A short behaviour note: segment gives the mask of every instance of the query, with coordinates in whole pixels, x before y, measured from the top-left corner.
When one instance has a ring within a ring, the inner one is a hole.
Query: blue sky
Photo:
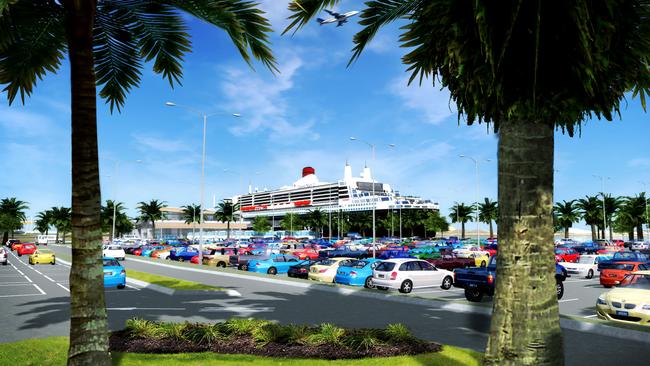
[[[303,166],[314,166],[321,181],[342,179],[344,162],[348,159],[356,176],[366,161],[372,166],[370,149],[362,143],[348,141],[351,135],[377,144],[375,177],[403,191],[439,201],[444,214],[455,201],[474,202],[476,182],[473,162],[457,157],[463,154],[493,161],[481,163],[481,197],[497,198],[496,138],[482,126],[459,125],[447,92],[429,84],[406,86],[408,75],[399,59],[406,52],[397,45],[399,31],[395,25],[382,31],[356,64],[347,69],[353,34],[361,28],[354,21],[342,27],[320,26],[314,21],[294,36],[273,34],[272,46],[282,72],[275,76],[258,64],[253,70],[244,63],[223,31],[190,19],[193,52],[185,57],[183,87],[169,88],[169,84],[149,68],[143,71],[141,87],[132,91],[122,112],[111,114],[101,100],[98,111],[103,200],[118,197],[134,215],[137,202],[157,198],[175,206],[198,202],[202,124],[199,116],[180,108],[165,107],[166,100],[216,114],[208,119],[206,203],[244,191],[251,180],[254,186],[273,188],[296,181]],[[15,196],[30,203],[29,215],[53,206],[70,204],[69,71],[66,64],[56,75],[47,75],[24,105],[0,105],[0,142],[4,148],[0,169],[4,173],[0,185],[0,197]],[[650,182],[650,155],[647,150],[650,127],[638,101],[628,98],[620,121],[591,121],[583,127],[581,136],[573,138],[557,133],[555,201],[582,197],[602,190],[595,174],[612,177],[606,183],[606,191],[618,195],[631,195],[644,190],[639,180]],[[266,0],[261,2],[277,32],[286,26],[286,1]],[[343,1],[341,10],[351,10],[359,2]],[[120,160],[119,176],[115,170],[115,160]],[[233,118],[230,113],[241,113],[242,118]]]

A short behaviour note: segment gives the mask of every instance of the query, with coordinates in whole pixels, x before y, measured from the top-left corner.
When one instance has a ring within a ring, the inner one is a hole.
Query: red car
[[[301,249],[297,249],[293,251],[290,251],[290,255],[291,254],[297,257],[302,260],[309,259],[317,259],[319,256],[319,251],[311,248],[303,248]]]
[[[607,288],[620,284],[624,277],[632,272],[641,270],[645,270],[649,269],[648,266],[642,263],[636,262],[620,261],[622,262],[616,262],[609,265],[605,268],[600,271],[600,284]]]
[[[37,249],[36,245],[29,243],[23,243],[17,250],[17,254],[18,256],[27,255],[33,254],[36,250]]]
[[[498,245],[496,244],[490,244],[483,246],[483,250],[489,253],[490,258],[491,257],[497,254],[498,249]]]
[[[476,267],[475,258],[460,258],[454,255],[442,255],[442,257],[437,259],[424,259],[438,268],[447,270],[452,271],[456,268],[461,268]]]
[[[555,254],[556,262],[569,262],[574,263],[578,261],[580,257],[580,254],[572,248],[567,248],[559,247],[555,249]]]
[[[192,257],[191,256],[190,262],[194,264],[199,264],[198,260],[199,258],[199,256],[197,255]]]
[[[612,244],[615,246],[622,247],[624,247],[624,241],[622,240],[618,240],[614,239],[616,240],[612,240]]]
[[[23,243],[19,242],[14,242],[12,243],[11,244],[11,251],[14,251],[18,249]]]

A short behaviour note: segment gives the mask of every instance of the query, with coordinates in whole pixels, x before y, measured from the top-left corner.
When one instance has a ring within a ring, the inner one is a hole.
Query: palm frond
[[[295,27],[294,33],[305,25],[320,11],[327,7],[332,7],[338,4],[341,0],[294,0],[289,4],[288,8],[293,14],[287,18],[292,21],[283,32],[283,35],[293,28]]]
[[[257,8],[258,4],[251,1],[241,0],[166,0],[165,2],[174,7],[220,28],[226,31],[243,58],[251,66],[252,56],[260,61],[271,71],[278,72],[276,61],[269,47],[269,34],[272,30],[269,21],[263,16],[264,12]]]
[[[132,14],[127,10],[119,6],[118,2],[108,1],[98,2],[97,12],[95,18],[94,41],[94,54],[97,85],[101,87],[99,94],[110,106],[111,112],[115,107],[119,111],[124,104],[126,95],[132,87],[137,87],[140,81],[142,63],[138,48],[137,29]]]
[[[54,2],[42,0],[36,1],[24,1],[13,4],[5,2],[0,18],[0,84],[6,84],[3,90],[7,92],[9,103],[13,102],[19,92],[23,103],[25,95],[29,96],[38,79],[42,78],[47,72],[56,72],[60,65],[66,48],[65,44],[64,15],[61,7]]]
[[[423,0],[378,0],[374,1],[370,1],[366,3],[367,8],[363,10],[360,16],[362,20],[358,23],[365,26],[362,30],[355,34],[353,40],[355,46],[353,49],[353,55],[348,63],[348,66],[358,59],[362,52],[372,39],[380,28],[392,22],[410,14],[414,9],[418,8]]]

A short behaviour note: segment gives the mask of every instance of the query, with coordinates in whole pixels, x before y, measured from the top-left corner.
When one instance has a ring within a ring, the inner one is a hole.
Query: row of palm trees
[[[648,223],[648,200],[643,192],[637,195],[617,197],[601,193],[597,196],[588,196],[584,198],[556,203],[554,207],[554,218],[556,229],[564,229],[565,235],[568,239],[569,231],[573,224],[581,220],[591,227],[592,240],[605,239],[607,226],[610,241],[614,231],[628,233],[628,240],[634,240],[636,230],[636,239],[643,240],[643,224]]]
[[[472,205],[466,205],[463,203],[456,203],[451,207],[449,216],[453,224],[454,223],[461,222],[461,238],[465,238],[465,224],[470,221],[475,221],[477,209],[478,209],[478,221],[489,225],[490,237],[494,237],[494,230],[493,223],[497,221],[498,215],[498,204],[496,201],[492,201],[486,197],[483,202]]]

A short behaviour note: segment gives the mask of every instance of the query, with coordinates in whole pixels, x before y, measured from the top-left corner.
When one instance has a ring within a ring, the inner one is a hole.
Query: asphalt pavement
[[[192,268],[172,266],[127,258],[123,263],[127,270],[131,269],[228,288],[239,292],[242,296],[231,296],[221,292],[210,294],[166,295],[149,289],[132,286],[122,290],[112,289],[106,290],[110,329],[122,329],[125,320],[136,316],[154,320],[177,321],[220,321],[235,316],[253,316],[286,323],[316,324],[326,322],[352,327],[381,327],[398,322],[406,325],[419,337],[437,342],[483,351],[490,323],[490,314],[472,311],[460,301],[463,292],[455,291],[422,293],[421,296],[458,298],[459,301],[421,301],[417,303],[389,301],[359,295],[351,291],[342,291],[330,286],[324,291],[322,286],[300,281],[269,281],[264,277],[243,277]],[[68,267],[64,264],[28,266],[25,257],[20,259],[10,254],[10,266],[0,266],[0,320],[6,331],[0,334],[0,343],[22,339],[68,334],[69,320]],[[650,333],[638,333],[640,340],[621,339],[606,335],[566,329],[564,335],[567,365],[647,365],[650,358]],[[561,310],[581,314],[587,311],[587,303],[572,299],[599,293],[603,290],[592,286],[593,282],[570,279],[563,299],[572,300],[561,303]],[[70,248],[51,246],[57,253],[70,256]]]

